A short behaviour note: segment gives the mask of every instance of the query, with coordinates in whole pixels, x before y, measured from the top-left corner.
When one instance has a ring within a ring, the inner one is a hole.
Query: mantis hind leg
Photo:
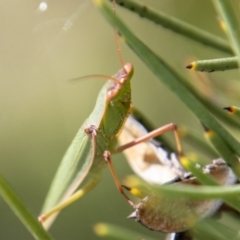
[[[78,190],[74,193],[68,198],[66,199],[46,213],[39,216],[38,219],[40,223],[43,223],[51,217],[52,217],[60,211],[75,201],[80,198],[88,192],[99,182],[99,178],[96,178],[91,181],[91,182],[87,184],[83,187]],[[47,225],[48,225],[47,223],[45,227],[48,228]]]
[[[153,138],[170,131],[173,131],[174,133],[175,138],[176,142],[178,155],[179,157],[183,156],[183,150],[181,142],[179,133],[176,125],[172,123],[170,123],[166,125],[158,128],[152,131],[147,134],[140,137],[128,143],[121,146],[116,149],[116,152],[121,152],[140,143],[147,141]]]
[[[185,171],[181,164],[179,160],[183,157],[183,151],[179,133],[178,129],[176,125],[172,123],[166,125],[150,132],[148,132],[142,124],[132,116],[129,116],[121,133],[118,137],[121,146],[117,148],[114,152],[121,152],[127,150],[125,153],[127,159],[129,163],[135,172],[144,179],[148,181],[147,178],[153,180],[148,180],[154,183],[162,183],[166,181],[170,181],[174,176],[174,172],[177,176],[184,179]],[[177,154],[170,152],[161,144],[155,141],[147,142],[151,139],[170,131],[173,131],[175,137],[177,150]],[[167,170],[169,170],[172,169],[171,173],[167,177]],[[140,146],[131,150],[130,148],[138,145]],[[164,174],[160,174],[162,170]]]

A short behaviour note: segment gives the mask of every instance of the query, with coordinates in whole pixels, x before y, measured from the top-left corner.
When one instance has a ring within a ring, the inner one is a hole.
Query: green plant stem
[[[171,185],[167,185],[157,186],[156,189],[160,193],[164,194],[171,197],[186,197],[196,199],[200,199],[198,198],[205,199],[210,199],[223,198],[224,195],[230,197],[239,197],[240,195],[240,186],[239,184],[231,186],[232,187],[226,186],[197,186],[184,185],[180,186],[179,183],[177,186]],[[240,207],[239,205],[239,209],[240,211]]]
[[[238,21],[233,10],[231,6],[231,1],[225,0],[212,0],[218,13],[223,21],[226,25],[226,31],[232,47],[233,51],[237,57],[238,59],[238,64],[240,67],[240,30]]]
[[[228,111],[229,113],[230,114],[237,118],[238,118],[239,121],[240,115],[240,108],[239,107],[231,106],[230,106],[228,107],[223,108],[223,109]]]
[[[116,3],[125,8],[133,12],[137,13],[141,17],[143,17],[153,22],[171,30],[183,36],[193,40],[199,43],[204,44],[213,48],[227,53],[232,54],[233,52],[229,45],[227,41],[221,38],[201,29],[179,19],[168,15],[162,12],[153,9],[136,1],[132,0],[116,0]]]
[[[238,211],[240,211],[240,207],[239,203],[240,203],[239,197],[240,193],[240,187],[239,185],[231,186],[220,186],[220,184],[211,176],[202,172],[202,170],[196,167],[196,163],[185,158],[184,159],[180,161],[184,167],[188,170],[193,173],[194,176],[196,176],[200,183],[207,185],[211,185],[209,186],[190,186],[182,185],[184,186],[179,186],[180,184],[176,185],[178,190],[174,192],[176,193],[170,192],[172,193],[168,192],[167,194],[178,197],[182,194],[183,197],[193,198],[210,199],[217,199],[215,198],[223,199],[228,205],[232,207]],[[160,192],[162,191],[162,193],[165,191],[164,186],[159,186]],[[167,186],[170,188],[173,188],[175,184]],[[179,194],[178,196],[176,192],[180,193]]]
[[[52,239],[44,229],[39,223],[36,218],[32,216],[32,215],[16,195],[7,183],[3,178],[4,177],[0,176],[0,193],[3,198],[10,207],[15,214],[21,221],[28,230],[34,237],[35,239],[42,240],[50,240]]]
[[[230,57],[228,58],[222,58],[205,60],[201,60],[195,61],[190,64],[187,66],[185,67],[196,71],[206,72],[223,71],[227,70],[236,69],[238,68],[238,58],[236,57]]]

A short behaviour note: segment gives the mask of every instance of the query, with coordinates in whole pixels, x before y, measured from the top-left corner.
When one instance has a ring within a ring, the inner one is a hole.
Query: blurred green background
[[[27,1],[6,1],[0,0],[0,25],[1,29],[0,48],[0,150],[0,172],[8,181],[33,214],[37,217],[52,179],[63,155],[82,123],[92,110],[99,90],[103,84],[103,80],[93,79],[70,83],[69,79],[90,74],[100,74],[113,75],[120,67],[113,30],[90,1],[47,1],[48,7],[46,11],[39,11],[40,1],[35,0]],[[99,239],[93,232],[93,225],[98,222],[110,222],[139,232],[139,239],[142,233],[160,239],[162,234],[149,231],[132,220],[125,219],[133,211],[118,192],[107,168],[103,172],[102,180],[98,186],[83,198],[69,207],[61,213],[50,231],[54,238],[59,240],[72,239]],[[123,43],[122,46],[124,60],[133,63],[135,67],[135,74],[132,82],[133,102],[157,127],[170,122],[187,125],[197,129],[201,129],[200,124],[179,100],[160,83]],[[140,38],[181,73],[188,77],[189,73],[184,67],[195,58],[203,59],[227,56],[223,54],[184,38],[118,7],[117,12]],[[210,1],[204,0],[179,1],[173,0],[164,1],[144,0],[145,4],[180,18],[213,33],[224,36],[218,26],[217,16]],[[34,239],[0,197],[0,239]],[[118,175],[122,178],[131,172],[123,156],[119,155],[114,157],[114,162]],[[210,76],[216,79],[233,78],[236,71],[222,73],[214,73]]]

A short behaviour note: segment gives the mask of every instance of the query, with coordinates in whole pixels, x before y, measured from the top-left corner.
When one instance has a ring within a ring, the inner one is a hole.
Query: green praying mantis
[[[83,124],[76,135],[64,156],[55,176],[51,186],[44,205],[39,220],[47,229],[51,225],[58,212],[65,207],[92,189],[99,182],[101,169],[106,165],[106,153],[117,153],[122,151],[141,142],[145,141],[165,132],[174,130],[177,141],[178,154],[182,155],[182,149],[177,130],[175,124],[169,124],[154,131],[134,141],[117,148],[116,149],[117,138],[123,127],[125,122],[131,111],[131,86],[130,84],[133,73],[133,65],[127,62],[113,77],[109,77],[109,79],[99,92],[95,107],[90,115]],[[129,198],[122,192],[126,199]]]
[[[133,65],[127,62],[119,72],[111,78],[102,88],[100,92],[94,109],[92,113],[79,130],[71,145],[69,147],[60,165],[50,189],[48,197],[43,209],[43,213],[39,218],[39,222],[44,222],[63,208],[82,196],[96,185],[99,180],[99,175],[102,168],[106,163],[105,161],[107,153],[114,153],[121,152],[126,149],[168,131],[174,130],[177,141],[179,154],[181,154],[182,150],[177,130],[175,124],[169,124],[153,131],[131,142],[116,148],[117,138],[131,110],[131,92],[130,81],[133,74]],[[50,227],[50,221],[45,225]],[[122,190],[123,195],[128,198]],[[80,189],[76,191],[79,187]]]
[[[116,136],[120,130],[126,118],[129,114],[131,103],[131,91],[130,82],[133,72],[133,68],[132,64],[126,63],[122,69],[103,86],[97,99],[97,103],[92,113],[79,130],[71,145],[69,147],[59,167],[51,187],[45,204],[42,211],[44,214],[39,217],[40,222],[43,222],[59,210],[67,205],[76,198],[78,198],[95,186],[99,179],[99,171],[105,164],[103,157],[103,152],[106,150],[112,151],[116,142]],[[75,192],[80,187],[79,191]]]

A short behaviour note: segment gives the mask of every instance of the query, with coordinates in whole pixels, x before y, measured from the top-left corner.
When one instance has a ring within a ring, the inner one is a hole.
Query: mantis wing
[[[42,212],[46,212],[50,210],[58,204],[66,199],[74,193],[78,187],[83,187],[88,184],[92,182],[96,182],[99,174],[100,167],[105,161],[98,161],[93,164],[96,157],[96,139],[90,135],[85,132],[85,129],[92,125],[99,126],[105,111],[106,94],[108,87],[109,83],[106,83],[101,90],[97,99],[97,102],[93,111],[89,117],[84,123],[73,140],[67,151],[64,156],[55,176],[50,188],[49,192],[47,196],[43,207]]]

